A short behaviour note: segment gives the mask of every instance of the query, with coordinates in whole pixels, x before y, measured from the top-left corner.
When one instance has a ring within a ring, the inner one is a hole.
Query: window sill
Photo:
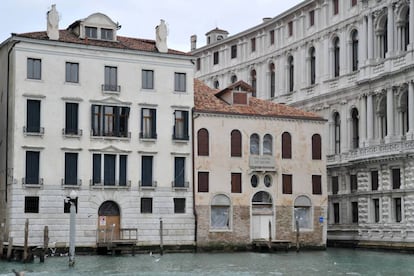
[[[110,136],[91,136],[91,139],[98,140],[116,140],[125,141],[129,141],[131,140],[130,133],[128,133],[128,137],[124,137]]]
[[[66,133],[66,130],[64,129],[62,129],[62,135],[67,138],[80,138],[83,134],[83,133],[82,129],[77,130],[76,133]]]
[[[139,140],[143,142],[150,142],[155,143],[157,140],[157,138],[140,138]]]
[[[80,86],[80,83],[79,82],[75,82],[65,81],[64,83],[65,85],[69,85]]]
[[[209,232],[233,232],[232,229],[226,228],[228,229],[210,229]]]
[[[26,127],[23,127],[23,132],[25,136],[38,136],[42,137],[43,136],[45,132],[43,127],[40,127],[39,131],[35,132],[28,131]]]
[[[157,91],[156,89],[152,88],[153,89],[149,88],[142,88],[141,87],[140,92],[147,93],[156,93]]]
[[[173,142],[176,143],[180,143],[184,144],[189,143],[189,139],[185,140],[186,139],[174,139],[173,137]]]
[[[131,182],[129,179],[126,184],[127,185],[120,185],[117,183],[114,185],[105,185],[102,183],[92,183],[92,180],[90,180],[90,189],[97,189],[104,190],[102,189],[115,190],[129,190],[131,186]]]

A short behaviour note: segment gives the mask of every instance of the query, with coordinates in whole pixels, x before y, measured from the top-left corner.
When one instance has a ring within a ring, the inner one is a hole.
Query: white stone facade
[[[355,1],[351,0],[337,1],[326,0],[318,1],[304,1],[291,9],[243,32],[229,36],[221,41],[198,48],[191,52],[198,58],[195,76],[212,86],[221,88],[236,80],[243,80],[256,87],[257,97],[272,100],[316,112],[329,121],[326,131],[329,142],[327,163],[330,200],[328,239],[358,241],[392,245],[401,242],[408,244],[414,241],[413,225],[414,181],[412,176],[414,144],[414,112],[414,74],[413,66],[414,40],[414,1],[374,0]],[[378,175],[378,190],[372,187],[371,174]],[[352,218],[352,205],[359,214]],[[351,182],[356,180],[357,185],[351,189]],[[375,220],[375,208],[379,214]]]
[[[192,194],[192,148],[191,135],[177,138],[176,128],[177,120],[174,116],[178,110],[190,115],[193,105],[193,66],[191,58],[182,53],[162,53],[118,46],[126,40],[119,42],[116,36],[117,25],[104,15],[95,13],[72,28],[82,40],[68,41],[66,30],[60,32],[60,41],[40,38],[33,34],[12,36],[1,45],[1,89],[2,93],[1,112],[1,207],[0,217],[15,244],[23,244],[25,219],[29,219],[29,245],[39,245],[43,243],[43,228],[48,225],[50,242],[69,242],[69,214],[64,212],[64,200],[73,189],[78,193],[77,234],[76,246],[96,246],[100,205],[111,200],[119,209],[119,228],[138,228],[138,245],[160,245],[160,220],[163,221],[163,245],[193,245],[195,231]],[[143,137],[142,108],[156,109],[155,136]],[[65,185],[65,153],[77,153],[76,184]],[[40,129],[33,132],[28,129],[28,99],[40,103]],[[26,155],[28,151],[38,152],[38,183],[26,179],[27,174]],[[77,103],[77,129],[71,133],[65,131],[67,103]],[[142,156],[152,156],[152,181],[149,187],[142,187]],[[181,158],[184,187],[175,188],[175,161],[177,157]],[[41,60],[41,76],[32,78],[28,69],[29,59]],[[24,212],[31,207],[24,204],[26,197],[37,197],[39,201],[38,208],[34,213]],[[93,105],[118,108],[119,113],[103,111],[97,118],[91,110]],[[77,81],[68,81],[67,63],[77,64]],[[104,74],[106,65],[116,70],[115,81],[108,84]],[[141,198],[152,199],[152,210],[143,214],[141,207]],[[153,83],[144,89],[143,70],[152,71]],[[176,73],[183,77],[184,84],[177,90],[175,80]],[[94,32],[85,34],[85,27],[96,27],[98,37],[93,38]],[[181,199],[180,211],[176,212],[174,203],[176,198]],[[186,128],[187,134],[191,133],[191,123],[187,115]],[[94,155],[100,155],[101,161],[94,163]],[[100,117],[99,127],[93,120]],[[93,171],[99,167],[95,180]],[[129,43],[136,43],[138,39],[130,39]],[[129,114],[120,114],[127,109]],[[99,133],[94,133],[95,126]]]

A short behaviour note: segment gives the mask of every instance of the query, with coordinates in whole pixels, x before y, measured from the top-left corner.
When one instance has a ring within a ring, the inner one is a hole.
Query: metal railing
[[[189,188],[189,181],[185,181],[183,184],[183,187],[180,182],[179,184],[177,181],[172,181],[171,183],[173,188],[177,189],[181,189],[179,188],[184,189]]]
[[[62,131],[62,135],[69,136],[82,136],[83,134],[83,130],[81,129],[77,129],[75,130],[71,129],[67,129],[63,128]]]
[[[82,180],[81,179],[77,179],[76,183],[69,183],[68,184],[67,179],[61,179],[61,185],[65,187],[76,187],[81,186],[82,182]]]
[[[152,181],[150,184],[152,185],[147,185],[147,184],[146,182],[144,186],[143,183],[140,179],[139,183],[139,187],[142,189],[153,189],[157,187],[157,181]]]
[[[27,179],[26,178],[22,178],[22,184],[25,186],[39,186],[39,187],[43,185],[44,181],[44,179],[43,178],[35,179],[38,181],[30,181],[30,183],[27,183]]]
[[[119,92],[121,91],[121,87],[120,85],[106,84],[102,84],[101,89],[103,90],[101,91],[108,92]]]
[[[27,135],[43,135],[45,131],[44,128],[45,127],[40,127],[36,129],[28,129],[25,125],[23,128],[23,133]]]
[[[103,182],[93,182],[92,178],[91,180],[90,178],[89,183],[90,187],[93,188],[111,189],[116,188],[126,189],[131,187],[131,180],[129,180],[124,184],[120,184],[118,179],[115,183],[106,183],[106,184]]]

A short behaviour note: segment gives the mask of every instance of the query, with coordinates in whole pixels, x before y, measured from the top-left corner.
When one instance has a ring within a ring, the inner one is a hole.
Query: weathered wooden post
[[[48,226],[45,226],[44,229],[44,236],[43,247],[40,253],[40,262],[44,262],[45,255],[47,254],[49,238],[48,235]]]
[[[296,252],[299,252],[300,247],[299,238],[300,235],[299,230],[299,222],[300,221],[296,220]]]
[[[163,255],[163,222],[161,218],[160,219],[160,254]]]
[[[3,221],[0,225],[0,259],[4,258],[3,257],[4,245],[4,231],[5,233],[4,229],[5,228],[4,225]]]
[[[7,256],[6,257],[9,262],[11,259],[12,250],[13,246],[13,237],[9,237],[8,240]]]
[[[26,219],[24,233],[24,246],[23,257],[22,261],[24,262],[28,261],[28,241],[29,223],[29,219]]]

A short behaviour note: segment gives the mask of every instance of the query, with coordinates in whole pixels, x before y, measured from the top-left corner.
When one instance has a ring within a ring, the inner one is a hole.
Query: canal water
[[[283,252],[269,253],[255,253],[251,252],[241,253],[176,253],[166,254],[162,256],[145,254],[139,254],[135,256],[76,256],[76,263],[74,268],[68,268],[68,257],[48,257],[42,265],[37,258],[34,263],[26,264],[12,262],[0,261],[0,275],[14,275],[11,270],[26,271],[25,275],[212,275],[216,276],[221,275],[299,275],[303,276],[314,275],[414,275],[414,254],[389,252],[383,252],[367,250],[339,249],[334,248],[323,251]]]

